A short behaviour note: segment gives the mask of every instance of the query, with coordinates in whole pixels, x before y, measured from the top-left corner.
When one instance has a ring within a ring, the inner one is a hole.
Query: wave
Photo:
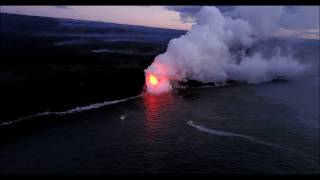
[[[233,137],[245,139],[250,141],[256,143],[268,146],[275,148],[281,149],[282,150],[289,151],[304,158],[308,161],[312,163],[318,163],[318,157],[312,155],[308,155],[302,152],[288,147],[284,147],[274,143],[264,141],[250,136],[235,133],[212,129],[199,125],[194,124],[194,122],[193,121],[189,121],[186,123],[190,126],[195,128],[200,131],[208,133],[213,135],[220,136],[229,137]]]
[[[291,149],[287,148],[280,146],[280,145],[268,142],[249,136],[235,133],[222,131],[208,128],[206,127],[194,124],[192,121],[187,122],[188,125],[195,128],[200,131],[204,132],[218,136],[233,137],[241,138],[244,139],[260,144],[274,147],[285,150],[294,151]]]
[[[141,94],[136,96],[130,97],[123,99],[111,101],[107,101],[100,103],[96,103],[81,107],[76,107],[66,111],[55,112],[49,111],[38,113],[30,115],[16,119],[11,121],[7,121],[0,124],[0,128],[2,126],[7,126],[16,123],[33,118],[38,117],[48,116],[53,115],[66,115],[71,114],[78,113],[94,109],[97,109],[105,106],[127,101],[143,96],[143,94]]]

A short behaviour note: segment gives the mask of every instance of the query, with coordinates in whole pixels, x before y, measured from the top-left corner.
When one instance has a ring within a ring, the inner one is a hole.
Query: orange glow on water
[[[157,76],[156,78],[155,76],[151,74],[149,77],[150,84],[151,83],[154,87],[158,82]]]
[[[146,139],[148,143],[157,143],[162,133],[164,128],[169,124],[168,115],[167,117],[168,112],[172,112],[172,108],[171,108],[174,102],[174,98],[173,93],[169,92],[165,93],[164,93],[156,95],[151,94],[147,94],[142,98],[144,107],[143,109],[144,113],[144,136]]]

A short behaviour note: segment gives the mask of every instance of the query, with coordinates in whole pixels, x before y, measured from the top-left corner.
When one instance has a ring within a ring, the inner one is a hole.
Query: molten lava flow
[[[158,82],[157,76],[156,78],[155,76],[151,74],[149,77],[150,84],[151,83],[154,87]]]
[[[170,82],[170,80],[167,75],[168,67],[161,64],[153,63],[152,67],[149,67],[149,68],[145,70],[145,81],[147,89],[147,92],[154,94],[159,94],[165,92],[167,92],[172,89]]]

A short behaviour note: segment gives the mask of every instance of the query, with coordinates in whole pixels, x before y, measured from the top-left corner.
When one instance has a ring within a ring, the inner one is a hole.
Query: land
[[[29,16],[7,14],[1,13],[0,77],[0,103],[1,109],[0,122],[9,121],[36,113],[48,111],[64,111],[75,107],[133,96],[142,93],[144,86],[144,69],[148,67],[153,60],[155,56],[165,51],[168,41],[173,37],[181,35],[182,31],[171,30],[105,23]]]

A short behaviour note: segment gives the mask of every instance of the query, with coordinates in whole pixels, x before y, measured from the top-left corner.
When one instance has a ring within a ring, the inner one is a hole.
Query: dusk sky
[[[38,16],[53,17],[87,20],[107,22],[154,27],[189,30],[192,25],[192,20],[189,19],[202,7],[198,6],[1,6],[1,12],[17,14],[34,15]],[[283,7],[281,11],[281,19],[277,19],[280,23],[278,30],[271,35],[277,36],[290,37],[296,37],[312,39],[319,39],[319,6],[309,7],[295,7]],[[273,17],[278,11],[279,7],[270,7],[266,14],[262,11],[260,20],[265,20],[265,17],[270,16],[271,21]],[[218,8],[223,12],[229,12],[237,6],[224,6]],[[260,12],[261,11],[254,7],[249,7],[249,19],[256,18],[250,15],[250,11],[256,9],[255,11]]]
[[[191,28],[191,23],[184,23],[180,21],[179,13],[175,11],[171,11],[167,9],[163,6],[1,6],[1,12],[4,12],[18,14],[34,15],[51,17],[55,17],[75,19],[89,20],[106,22],[110,22],[122,24],[140,25],[144,26],[177,29],[183,29],[185,30]]]

